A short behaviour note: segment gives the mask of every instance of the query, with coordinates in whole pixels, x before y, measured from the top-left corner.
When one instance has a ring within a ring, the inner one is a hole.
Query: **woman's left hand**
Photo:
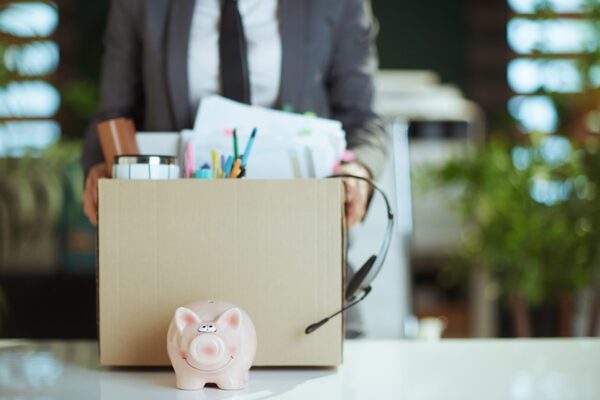
[[[366,212],[370,191],[370,187],[368,183],[362,180],[349,178],[344,178],[343,180],[345,188],[346,202],[346,220],[349,228],[362,220]],[[368,170],[358,162],[352,162],[341,165],[337,172],[339,174],[348,174],[355,175],[367,178],[372,178]]]

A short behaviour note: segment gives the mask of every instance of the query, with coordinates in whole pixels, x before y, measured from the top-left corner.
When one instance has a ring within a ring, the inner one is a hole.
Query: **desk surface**
[[[337,369],[256,369],[251,371],[249,388],[241,391],[222,391],[212,387],[196,392],[181,391],[174,388],[174,373],[169,369],[112,369],[98,367],[96,342],[74,341],[32,341],[0,340],[0,399],[43,399],[47,400],[92,399],[112,400],[129,399],[217,399],[230,398],[250,400],[263,399],[400,399],[404,400],[451,399],[516,399],[557,399],[596,400],[600,398],[600,339],[580,339],[576,340],[447,340],[436,342],[408,341],[346,341],[344,365]]]

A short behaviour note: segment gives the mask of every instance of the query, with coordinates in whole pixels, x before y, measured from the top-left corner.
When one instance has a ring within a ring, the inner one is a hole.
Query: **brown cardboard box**
[[[127,366],[169,365],[166,349],[166,332],[175,308],[197,300],[214,299],[230,301],[246,310],[257,328],[258,346],[255,366],[336,366],[342,361],[343,320],[338,316],[310,335],[303,333],[306,326],[340,309],[342,305],[343,271],[343,188],[339,180],[190,180],[163,181],[101,180],[99,186],[99,257],[98,272],[100,361],[102,365]]]

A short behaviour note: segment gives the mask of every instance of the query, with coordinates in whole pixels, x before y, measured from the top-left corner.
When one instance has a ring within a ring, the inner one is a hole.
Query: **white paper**
[[[193,130],[182,132],[181,149],[180,154],[185,154],[186,145],[191,141],[194,158],[194,169],[200,168],[204,164],[211,164],[210,150],[214,149],[225,156],[233,155],[233,139],[231,133],[235,127],[237,133],[239,155],[243,154],[249,137],[253,129],[257,128],[257,135],[248,160],[246,174],[247,178],[294,178],[294,171],[291,154],[296,154],[304,177],[324,177],[331,174],[335,165],[341,157],[346,145],[345,134],[339,121],[250,106],[217,96],[209,96],[200,103]]]

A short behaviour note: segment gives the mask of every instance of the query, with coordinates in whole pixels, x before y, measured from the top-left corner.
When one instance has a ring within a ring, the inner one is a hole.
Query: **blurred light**
[[[31,76],[48,74],[54,71],[57,67],[59,60],[59,51],[56,43],[49,41],[40,41],[20,46],[13,45],[7,48],[4,53],[4,63],[7,69],[22,76]]]
[[[16,121],[14,122],[8,122],[0,125],[0,157],[18,157],[22,156],[28,151],[39,151],[54,143],[59,139],[61,132],[59,124],[54,121]]]
[[[572,93],[582,91],[582,82],[581,75],[574,60],[538,60],[526,58],[512,60],[509,64],[508,69],[508,82],[513,91],[520,93],[533,93],[541,89],[549,92]]]
[[[589,72],[589,76],[591,84],[596,87],[600,87],[600,65],[596,65],[592,66]]]
[[[553,102],[547,96],[516,96],[509,100],[508,108],[510,113],[522,126],[528,132],[538,132],[551,133],[555,131],[558,123],[558,116]]]
[[[571,143],[567,138],[560,136],[553,135],[544,139],[539,147],[540,155],[545,162],[552,165],[561,164],[568,160],[571,150]]]
[[[56,8],[49,4],[38,2],[14,3],[5,8],[0,14],[0,31],[12,35],[22,37],[47,36],[53,33],[57,26],[58,20],[58,13]]]
[[[533,200],[544,205],[551,206],[568,200],[571,194],[573,186],[569,181],[564,182],[555,180],[551,180],[534,178],[531,183],[530,190],[530,195]]]
[[[512,149],[511,156],[513,165],[519,170],[524,170],[528,168],[531,164],[532,160],[532,155],[530,150],[524,147],[517,146]]]
[[[547,4],[549,8],[557,12],[565,13],[570,12],[580,12],[585,4],[586,0],[548,0],[544,1],[536,0],[508,0],[509,5],[513,11],[520,13],[534,13],[539,6],[545,3]]]
[[[588,178],[584,175],[579,175],[573,180],[574,188],[576,196],[580,199],[585,199],[589,198],[590,192],[590,183]]]
[[[542,80],[539,74],[539,67],[535,60],[527,59],[518,59],[510,62],[508,66],[508,82],[513,91],[520,93],[532,93],[539,89],[542,85]]]
[[[582,79],[578,68],[575,62],[571,60],[552,60],[544,63],[541,69],[541,73],[543,78],[543,88],[549,92],[577,92],[582,90]]]
[[[48,386],[53,386],[62,377],[64,370],[62,363],[50,352],[46,351],[34,352],[24,355],[22,359],[22,371],[28,387],[35,388],[42,388]]]
[[[592,51],[596,49],[598,45],[593,24],[589,21],[583,20],[560,19],[540,21],[521,18],[514,18],[508,22],[508,41],[511,48],[517,53],[526,54],[537,50],[546,53],[576,53],[586,51]]]
[[[47,82],[41,81],[10,82],[5,88],[0,89],[0,117],[49,117],[55,114],[60,104],[60,96],[57,90]]]
[[[584,121],[585,123],[585,127],[590,131],[594,133],[600,133],[600,111],[596,110],[591,110],[593,111],[589,111],[585,117]]]

